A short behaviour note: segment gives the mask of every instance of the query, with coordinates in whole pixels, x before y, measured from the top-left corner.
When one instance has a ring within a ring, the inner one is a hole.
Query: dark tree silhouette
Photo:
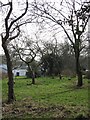
[[[5,24],[4,23],[5,31],[5,32],[1,34],[2,41],[2,45],[6,58],[7,63],[8,77],[8,102],[10,103],[14,101],[15,100],[14,89],[13,73],[12,72],[12,63],[9,52],[8,46],[10,42],[19,36],[20,32],[20,26],[26,23],[19,23],[18,21],[27,13],[28,5],[28,1],[26,1],[26,7],[24,11],[21,15],[17,17],[15,15],[15,19],[11,19],[11,15],[13,15],[13,3],[11,2],[6,3],[8,4],[3,4],[2,2],[1,7],[5,6],[8,7],[7,15],[6,16],[4,20]]]
[[[79,57],[80,59],[80,53],[82,50],[84,46],[82,46],[82,40],[84,31],[85,33],[86,26],[88,22],[90,15],[89,13],[88,15],[86,14],[90,12],[90,7],[88,4],[87,7],[85,2],[77,1],[78,0],[71,1],[63,0],[60,4],[58,1],[58,6],[56,2],[46,2],[40,1],[40,2],[36,0],[35,0],[33,4],[32,5],[32,6],[34,10],[34,15],[38,16],[36,17],[39,18],[41,18],[40,21],[41,21],[42,18],[42,21],[42,22],[45,21],[47,22],[48,21],[46,20],[51,21],[55,24],[53,26],[59,25],[63,30],[67,37],[71,43],[73,47],[75,55],[76,65],[76,71],[78,79],[78,83],[77,84],[78,86],[82,86],[83,84],[82,76],[82,72]],[[39,20],[38,18],[38,22],[39,22]]]
[[[23,34],[21,38],[19,36],[19,43],[21,41],[22,44],[21,45],[19,44],[18,46],[18,41],[15,41],[17,42],[13,45],[12,46],[12,47],[15,51],[16,55],[20,58],[20,60],[26,64],[28,68],[28,73],[30,77],[31,75],[32,79],[32,84],[35,84],[35,73],[31,65],[31,63],[35,60],[35,56],[36,57],[38,53],[38,49],[36,43],[28,37],[25,36],[24,38]],[[25,45],[22,45],[23,44]]]

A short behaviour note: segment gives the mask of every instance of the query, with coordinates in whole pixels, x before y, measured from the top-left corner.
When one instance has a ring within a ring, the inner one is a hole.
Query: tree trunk
[[[7,61],[7,65],[8,77],[8,102],[10,103],[14,101],[15,100],[14,91],[14,83],[12,69],[12,61],[10,59],[9,50],[8,52],[7,45],[4,43],[2,43],[2,46],[4,50]]]
[[[83,85],[83,82],[81,69],[79,61],[79,52],[78,50],[76,54],[75,52],[76,65],[76,74],[77,72],[78,81],[77,86],[79,86],[79,87]]]
[[[83,73],[79,72],[77,74],[78,78],[78,82],[77,86],[82,86],[83,85],[82,74]]]
[[[32,84],[35,84],[35,75],[33,71],[32,72]]]
[[[88,67],[87,78],[90,79],[90,19],[89,17],[88,26]]]
[[[90,36],[88,42],[89,43],[88,48],[88,67],[87,78],[90,79]]]
[[[29,64],[26,65],[28,65],[28,69],[31,75],[32,79],[32,84],[35,84],[35,74],[31,67],[30,68]]]

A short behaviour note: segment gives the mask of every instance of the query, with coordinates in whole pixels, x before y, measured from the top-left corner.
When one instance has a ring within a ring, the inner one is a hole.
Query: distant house
[[[0,64],[0,79],[8,77],[7,76],[7,65],[5,64]]]
[[[12,71],[14,76],[26,76],[27,68],[27,66],[23,66],[13,69],[13,71]],[[7,76],[7,65],[5,64],[0,64],[0,78],[5,77],[3,76]]]
[[[0,72],[5,73],[7,73],[7,65],[5,64],[0,64]]]
[[[13,69],[13,75],[16,76],[26,76],[27,68],[28,67],[21,67],[19,68]]]

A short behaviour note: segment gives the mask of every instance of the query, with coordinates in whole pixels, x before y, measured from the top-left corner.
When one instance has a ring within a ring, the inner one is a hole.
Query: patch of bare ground
[[[8,117],[15,118],[22,118],[23,120],[24,116],[26,118],[30,118],[28,117],[33,118],[69,118],[69,116],[72,116],[72,118],[74,117],[73,114],[73,112],[79,113],[77,112],[80,112],[76,110],[78,109],[75,110],[74,108],[74,111],[72,109],[68,109],[67,106],[58,106],[54,105],[53,107],[53,105],[47,106],[48,105],[43,105],[33,101],[33,100],[29,98],[30,99],[24,99],[21,101],[17,101],[12,104],[9,104],[3,103],[2,111],[3,115],[3,118],[10,118]],[[82,115],[78,117],[83,117],[83,115]]]

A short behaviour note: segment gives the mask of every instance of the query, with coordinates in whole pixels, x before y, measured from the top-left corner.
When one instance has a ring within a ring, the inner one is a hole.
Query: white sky
[[[28,34],[30,34],[31,37],[33,37],[34,36],[33,33],[34,33],[39,30],[38,29],[37,26],[33,25],[30,24],[30,25],[27,25],[27,27],[25,27],[25,31],[27,31]],[[44,38],[44,39],[50,39],[50,37],[52,36],[52,33],[49,30],[48,31],[45,30],[45,34],[44,34],[39,37]],[[13,0],[13,2],[15,2],[13,6],[14,6],[15,12],[17,10],[18,11],[20,7],[18,7],[18,9],[17,9],[17,6],[16,3],[17,1],[20,1],[22,2],[26,0]],[[1,12],[0,12],[0,35],[2,31],[2,19],[1,19],[2,17],[5,17],[1,15]],[[61,35],[59,34],[56,36],[61,39],[60,41],[63,42],[63,36],[65,35],[62,33]],[[3,53],[2,47],[1,47],[1,37],[0,37],[0,54]],[[6,3],[11,0],[0,0],[0,2]],[[51,1],[52,2],[52,1],[58,2],[59,1],[59,2],[63,0],[46,0],[48,2],[48,1]],[[16,12],[17,16],[19,14],[19,12]],[[30,2],[34,0],[27,0],[30,1]],[[72,0],[68,0],[68,1],[72,1]],[[55,33],[53,32],[53,34]],[[42,1],[45,1],[45,0]],[[79,1],[79,0],[78,1]],[[81,1],[81,0],[80,1]],[[83,0],[82,1],[83,1]],[[4,14],[5,15],[5,14]]]
[[[18,11],[19,10],[19,6],[18,8],[16,3],[18,2],[16,1],[20,2],[19,1],[23,2],[27,0],[13,0],[12,0],[14,2],[13,7],[14,5],[13,9],[14,8],[13,10],[17,11],[16,10]],[[1,19],[5,18],[5,12],[3,16],[2,15],[1,11],[0,13],[0,34],[1,34],[3,30],[2,29],[2,22],[3,20]],[[0,38],[0,54],[3,54],[4,53],[2,47],[2,46],[1,43],[2,45],[1,40],[1,36]],[[8,1],[12,1],[11,0],[0,0],[0,2],[2,2],[4,4],[8,3]],[[19,12],[16,12],[17,15],[19,15]],[[30,0],[30,1],[31,1],[32,0]]]
[[[29,24],[31,25],[27,25],[27,27],[25,27],[25,29],[29,35],[30,33],[33,38],[33,33],[34,33],[39,30],[37,28],[33,23],[33,25]],[[2,20],[4,16],[5,19],[5,12],[4,15],[3,17],[1,13],[0,11],[0,34],[1,34],[3,30],[2,29]],[[43,35],[45,36],[42,35],[41,37],[43,37],[43,38],[47,36],[47,40],[48,39],[52,36],[52,34],[49,30],[44,32],[47,33]],[[17,9],[17,7],[16,1],[19,1],[17,2],[21,1],[22,3],[22,0],[17,0],[13,0],[14,4],[14,6],[13,4],[14,8],[15,12],[16,10],[18,11],[19,9],[20,8]],[[4,53],[3,52],[3,50],[1,44],[1,36],[0,39],[0,54]],[[3,4],[7,3],[9,3],[7,2],[11,0],[0,0],[0,2],[5,3]],[[16,13],[18,16],[19,12],[17,12]],[[26,0],[23,0],[24,1]],[[31,3],[31,0],[30,1]],[[32,1],[33,1],[34,0],[32,0]],[[53,0],[51,0],[51,1],[52,1]],[[56,0],[55,1],[56,3]],[[59,0],[57,0],[57,1],[58,1]],[[49,34],[48,35],[48,33],[49,33]]]

